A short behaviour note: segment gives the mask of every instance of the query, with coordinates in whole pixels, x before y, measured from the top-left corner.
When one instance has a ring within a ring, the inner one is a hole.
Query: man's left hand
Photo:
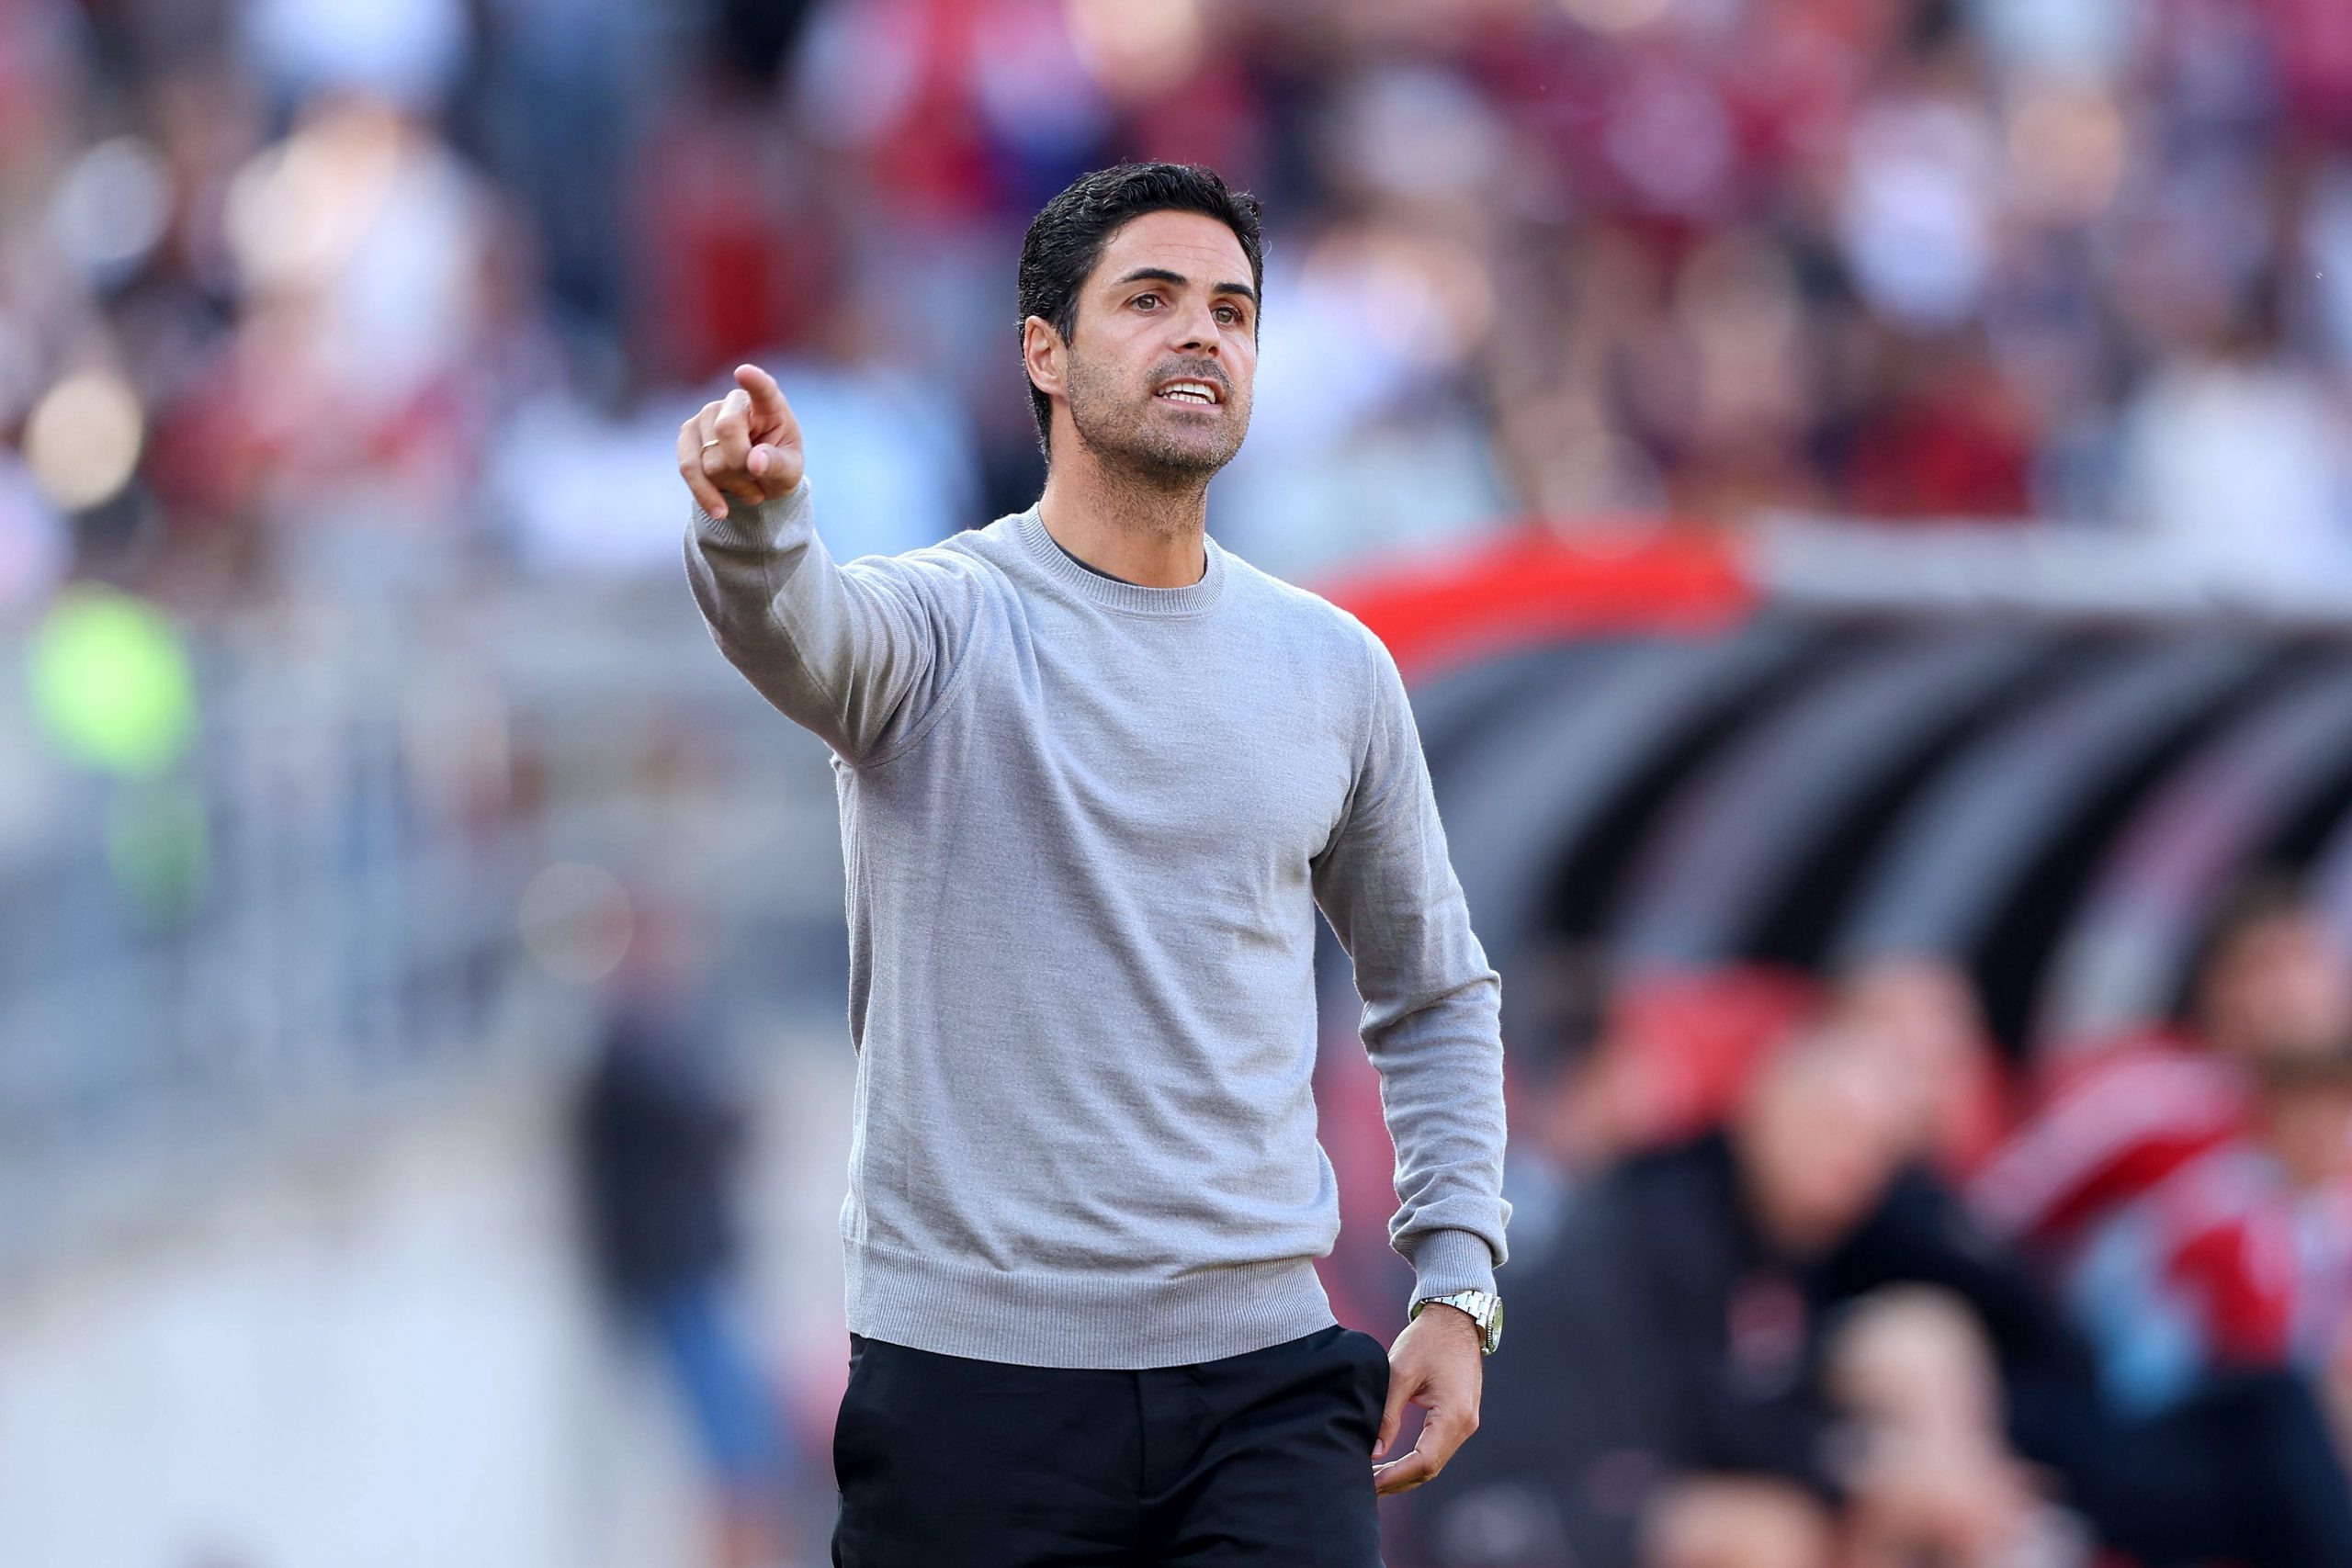
[[[1483,1376],[1482,1333],[1473,1317],[1455,1308],[1433,1303],[1426,1306],[1398,1337],[1390,1351],[1391,1377],[1387,1401],[1374,1457],[1376,1494],[1387,1496],[1410,1490],[1436,1477],[1477,1427]],[[1422,1407],[1428,1413],[1414,1450],[1394,1460],[1380,1462],[1399,1433],[1404,1409],[1408,1404]]]

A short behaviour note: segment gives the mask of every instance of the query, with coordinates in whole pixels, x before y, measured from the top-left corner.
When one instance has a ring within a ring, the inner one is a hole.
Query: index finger
[[[737,382],[750,396],[755,427],[763,431],[773,430],[789,418],[789,409],[779,386],[771,375],[755,365],[744,364],[737,367],[734,373]]]

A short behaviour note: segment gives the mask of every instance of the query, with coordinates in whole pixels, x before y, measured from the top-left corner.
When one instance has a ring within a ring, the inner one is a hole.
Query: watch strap
[[[1498,1347],[1502,1317],[1501,1299],[1491,1292],[1471,1290],[1424,1297],[1413,1303],[1408,1319],[1417,1319],[1423,1306],[1433,1303],[1452,1307],[1470,1316],[1480,1331],[1482,1353],[1490,1354]]]

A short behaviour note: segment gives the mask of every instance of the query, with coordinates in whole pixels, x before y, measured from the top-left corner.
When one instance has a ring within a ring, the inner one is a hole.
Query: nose
[[[1179,351],[1216,356],[1223,339],[1215,316],[1215,302],[1198,299],[1170,314],[1171,346]]]

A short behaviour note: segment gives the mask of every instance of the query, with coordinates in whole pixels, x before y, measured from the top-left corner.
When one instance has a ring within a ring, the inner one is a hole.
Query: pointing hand
[[[729,499],[752,504],[787,494],[797,486],[806,469],[800,428],[775,378],[758,367],[747,364],[735,368],[737,387],[719,400],[707,403],[682,425],[678,440],[679,471],[698,504],[713,518],[727,517]]]

